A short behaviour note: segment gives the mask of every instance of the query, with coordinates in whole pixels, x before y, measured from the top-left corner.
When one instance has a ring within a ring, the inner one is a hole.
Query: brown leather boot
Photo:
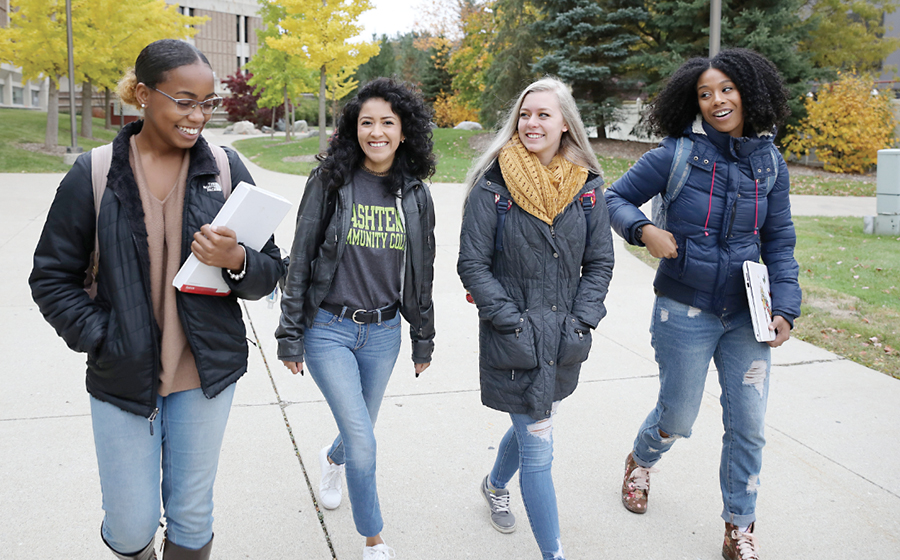
[[[164,538],[162,549],[162,560],[209,560],[211,553],[213,539],[211,537],[210,541],[199,550],[193,550],[182,547]]]
[[[755,522],[751,525],[746,533],[740,531],[737,526],[726,522],[726,528],[722,552],[723,557],[727,560],[759,560],[759,547],[754,534]]]
[[[626,459],[625,472],[621,493],[623,505],[630,511],[634,513],[641,514],[646,513],[648,502],[650,474],[658,472],[656,468],[647,468],[641,467],[633,460],[633,453],[629,453]]]

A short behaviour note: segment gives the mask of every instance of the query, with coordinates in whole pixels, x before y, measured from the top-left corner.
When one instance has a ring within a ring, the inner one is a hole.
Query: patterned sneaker
[[[727,560],[759,560],[759,547],[754,534],[753,535],[755,523],[751,524],[747,532],[741,532],[737,526],[726,522],[726,529],[722,551],[722,556]]]
[[[483,497],[490,508],[491,512],[490,520],[493,527],[498,531],[502,533],[511,533],[515,531],[516,525],[516,521],[514,516],[510,511],[509,506],[510,498],[509,491],[505,489],[492,489],[489,482],[489,475],[484,478],[480,489]]]
[[[340,505],[342,498],[342,474],[344,470],[344,466],[330,463],[327,456],[330,446],[322,449],[319,455],[321,474],[319,493],[319,501],[325,509],[336,509]]]
[[[388,560],[396,557],[394,550],[383,543],[372,546],[368,546],[364,547],[363,556],[363,560]]]
[[[660,472],[657,469],[640,467],[633,459],[633,453],[630,452],[626,460],[625,473],[622,488],[622,501],[625,508],[634,513],[641,514],[646,513],[649,493],[649,485],[650,473]]]

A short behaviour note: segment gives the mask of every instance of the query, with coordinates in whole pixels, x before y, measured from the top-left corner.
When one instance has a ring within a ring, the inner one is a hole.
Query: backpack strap
[[[215,158],[219,173],[217,177],[217,181],[221,187],[223,194],[226,199],[230,196],[232,189],[232,182],[230,164],[227,153],[224,148],[212,144],[208,144],[210,150]]]
[[[498,216],[495,237],[495,251],[499,252],[503,250],[502,237],[503,229],[508,211],[512,208],[512,201],[504,197],[499,194],[495,194],[494,198]]]
[[[96,280],[99,268],[99,216],[102,199],[106,189],[113,151],[112,143],[91,149],[92,188],[94,201],[95,219],[95,241],[93,251],[91,255],[89,267],[86,272],[85,287],[92,299],[96,296],[97,287]]]
[[[689,137],[679,137],[676,142],[675,154],[672,161],[665,192],[654,196],[652,203],[652,220],[655,226],[666,230],[668,208],[682,190],[691,171],[691,167],[688,161],[694,143]]]
[[[585,218],[586,226],[586,235],[585,248],[591,245],[591,238],[590,217],[593,209],[596,203],[596,198],[595,189],[591,189],[580,196],[581,203]]]

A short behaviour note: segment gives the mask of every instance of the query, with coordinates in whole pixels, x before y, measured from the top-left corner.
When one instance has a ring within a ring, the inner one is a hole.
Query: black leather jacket
[[[306,185],[299,209],[286,284],[282,300],[282,315],[276,333],[279,360],[304,362],[304,331],[311,325],[319,307],[330,290],[335,272],[342,256],[351,222],[351,211],[353,200],[352,183],[347,183],[337,191],[336,199],[326,193],[318,169],[313,171]],[[430,363],[433,351],[435,331],[432,293],[435,252],[434,225],[434,204],[428,187],[417,179],[409,178],[404,182],[400,201],[407,238],[406,262],[401,293],[400,312],[409,324],[412,344],[412,359],[414,363]]]
[[[72,350],[87,353],[87,389],[92,396],[132,413],[151,418],[155,411],[159,380],[161,334],[153,313],[149,280],[150,258],[142,204],[129,159],[129,138],[141,130],[142,120],[125,126],[113,142],[113,153],[107,187],[101,202],[99,221],[95,217],[90,152],[81,156],[60,184],[34,255],[34,267],[29,280],[34,300],[47,320]],[[210,399],[241,377],[247,368],[248,347],[238,298],[259,299],[272,291],[285,269],[273,237],[260,253],[248,248],[246,276],[237,283],[222,273],[232,292],[226,298],[177,292],[178,312],[199,372],[202,390]],[[219,169],[203,137],[191,148],[183,215],[182,262],[188,257],[193,234],[215,217],[225,200],[221,190],[205,188],[215,181]],[[96,299],[91,300],[83,288],[85,274],[95,242],[95,227],[99,232],[99,267]],[[235,152],[228,150],[233,185],[252,179]]]

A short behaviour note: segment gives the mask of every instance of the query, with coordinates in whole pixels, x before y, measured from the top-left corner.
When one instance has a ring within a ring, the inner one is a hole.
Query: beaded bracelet
[[[239,281],[243,279],[246,273],[247,263],[247,252],[246,248],[241,245],[244,250],[244,256],[243,265],[240,273],[236,274],[231,271],[230,269],[226,269],[229,276],[233,281]]]

